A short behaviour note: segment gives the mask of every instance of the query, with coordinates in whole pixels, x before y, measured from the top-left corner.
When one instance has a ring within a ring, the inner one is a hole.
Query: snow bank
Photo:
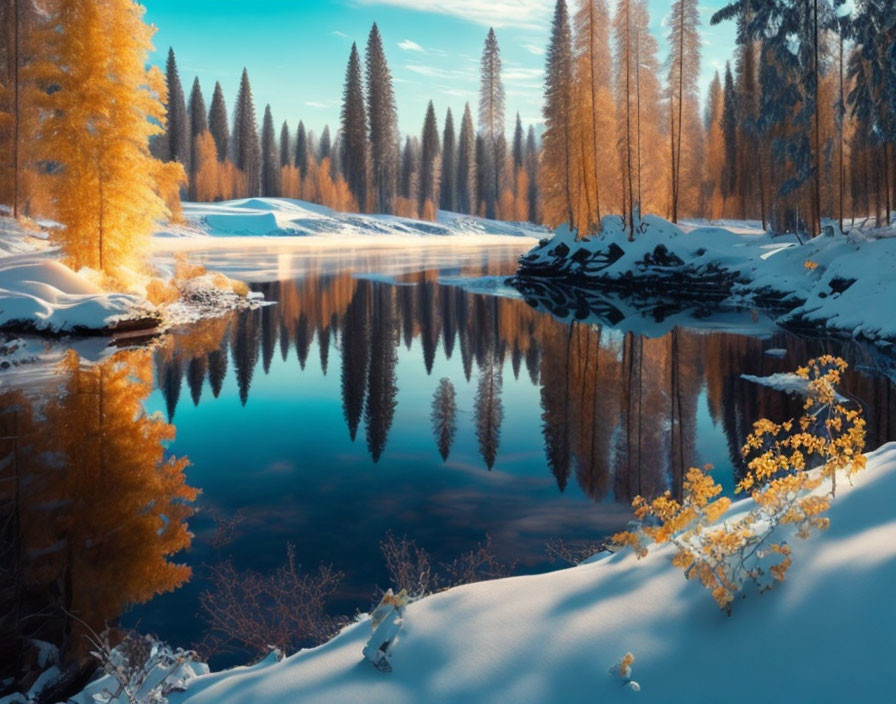
[[[830,511],[830,531],[808,541],[792,540],[793,562],[786,581],[765,595],[753,593],[734,604],[733,615],[727,618],[699,584],[685,580],[681,570],[671,565],[671,546],[656,547],[640,562],[630,551],[596,557],[588,564],[556,572],[462,586],[408,605],[402,633],[391,654],[392,674],[379,673],[360,653],[372,630],[367,619],[352,625],[327,644],[275,663],[273,657],[255,666],[211,674],[192,681],[185,693],[172,695],[171,704],[279,704],[286,701],[341,703],[376,702],[410,703],[415,702],[608,702],[628,700],[634,693],[607,671],[629,651],[635,655],[632,676],[640,685],[643,702],[719,701],[751,703],[762,700],[814,702],[891,701],[891,660],[896,641],[896,611],[890,608],[892,585],[896,577],[896,527],[892,507],[896,491],[896,444],[892,443],[869,455],[868,469],[840,491]]]
[[[520,271],[515,280],[525,295],[528,281],[561,281],[572,286],[607,290],[648,297],[666,296],[708,302],[763,306],[779,310],[779,323],[793,327],[808,327],[875,340],[896,340],[896,320],[885,304],[896,299],[896,237],[869,237],[863,233],[818,237],[801,244],[795,236],[773,236],[745,225],[732,228],[689,225],[682,229],[657,216],[645,216],[631,243],[619,216],[604,217],[602,234],[580,240],[566,227],[559,228],[552,239],[544,240],[520,260]]]
[[[320,245],[325,242],[347,248],[359,240],[366,246],[406,246],[410,243],[445,244],[466,239],[475,239],[483,242],[503,242],[510,238],[526,237],[537,239],[549,234],[547,229],[527,223],[509,223],[439,211],[435,222],[431,222],[385,215],[340,213],[329,208],[298,200],[264,198],[253,198],[216,203],[184,203],[183,212],[187,226],[169,226],[157,233],[157,249],[182,248],[191,246],[189,241],[206,235],[223,238],[301,238],[308,244]],[[165,240],[182,240],[179,243]]]

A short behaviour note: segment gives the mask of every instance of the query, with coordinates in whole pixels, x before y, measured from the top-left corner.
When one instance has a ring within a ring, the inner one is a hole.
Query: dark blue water
[[[362,266],[304,266],[298,276],[255,285],[278,305],[238,313],[175,332],[153,351],[154,389],[145,401],[146,410],[164,415],[177,431],[166,453],[190,459],[186,482],[202,491],[189,526],[194,535],[190,548],[173,558],[193,568],[189,582],[128,611],[122,621],[184,647],[202,641],[207,626],[199,604],[199,593],[209,588],[209,567],[229,558],[237,569],[269,572],[283,563],[290,542],[305,570],[329,563],[345,575],[329,607],[340,615],[368,609],[378,588],[391,587],[379,544],[387,533],[412,538],[438,562],[447,562],[489,537],[498,560],[516,563],[516,574],[556,568],[544,546],[557,537],[572,544],[592,542],[620,529],[628,520],[631,497],[679,490],[684,470],[693,465],[713,464],[715,477],[729,490],[742,466],[738,452],[754,420],[764,416],[779,420],[798,414],[802,401],[740,378],[791,370],[819,353],[839,353],[852,363],[844,389],[864,404],[869,423],[869,447],[896,438],[896,390],[877,356],[859,345],[805,339],[771,329],[748,311],[738,317],[738,333],[680,328],[645,335],[580,323],[568,324],[505,294],[500,277],[513,271],[515,251],[490,256],[480,253],[455,261],[443,254],[436,264],[408,264],[384,277],[375,257]],[[455,397],[433,416],[434,397],[439,389]],[[246,653],[217,658],[218,665],[238,663]]]

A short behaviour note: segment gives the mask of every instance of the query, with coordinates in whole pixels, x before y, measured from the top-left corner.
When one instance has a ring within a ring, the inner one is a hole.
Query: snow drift
[[[578,298],[574,290],[604,291],[629,296],[699,301],[704,303],[758,306],[779,311],[778,322],[786,326],[811,328],[876,340],[896,340],[896,320],[884,304],[896,300],[896,238],[873,238],[857,231],[845,235],[821,236],[801,244],[794,235],[774,236],[767,233],[746,234],[750,229],[741,228],[737,233],[723,227],[689,226],[687,232],[658,217],[645,215],[631,242],[619,216],[604,217],[602,234],[579,240],[565,226],[521,258],[519,273],[512,281],[530,301],[565,295],[553,289],[559,283],[570,289],[566,308],[575,311]],[[545,292],[540,289],[547,281],[552,289]]]
[[[171,696],[172,704],[278,704],[285,701],[342,703],[347,702],[607,702],[628,700],[634,693],[607,671],[629,651],[635,656],[631,677],[640,684],[643,702],[719,701],[752,703],[761,700],[814,702],[889,701],[891,656],[896,643],[896,613],[889,605],[896,572],[896,522],[893,518],[892,497],[896,495],[896,442],[868,455],[868,469],[856,476],[854,486],[842,487],[828,514],[832,527],[809,541],[793,540],[793,564],[785,581],[766,594],[751,593],[734,604],[732,617],[724,616],[700,584],[687,581],[671,561],[674,548],[657,546],[640,562],[631,551],[595,557],[589,564],[555,572],[461,586],[408,605],[403,630],[391,653],[392,674],[379,673],[360,653],[372,630],[368,618],[354,624],[328,643],[278,662],[272,657],[256,665],[207,675],[191,681],[186,692]]]

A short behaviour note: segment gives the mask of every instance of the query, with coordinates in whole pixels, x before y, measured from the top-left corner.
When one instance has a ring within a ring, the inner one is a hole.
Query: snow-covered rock
[[[642,702],[722,701],[731,703],[764,701],[835,702],[892,700],[891,661],[896,642],[896,612],[890,607],[892,586],[896,576],[896,522],[892,516],[896,491],[896,442],[868,455],[868,468],[854,478],[854,486],[841,486],[829,514],[830,530],[807,541],[791,540],[793,563],[784,582],[765,594],[752,593],[734,604],[732,617],[725,617],[700,583],[685,580],[682,571],[671,564],[671,546],[656,547],[641,561],[631,551],[599,556],[577,567],[540,575],[518,577],[457,587],[408,605],[401,637],[391,652],[392,673],[380,673],[363,660],[362,649],[370,634],[369,620],[354,623],[325,645],[301,652],[275,664],[233,669],[196,678],[183,693],[171,695],[171,704],[279,704],[286,701],[333,704],[376,702],[413,703],[610,702],[625,701],[634,693],[608,671],[627,652],[633,653]]]
[[[584,308],[577,317],[587,317],[589,301],[576,293],[577,288],[593,295],[609,293],[642,300],[688,301],[706,305],[757,306],[777,311],[778,323],[795,328],[804,327],[874,340],[896,340],[896,320],[886,303],[896,300],[896,237],[870,237],[865,233],[818,237],[801,243],[794,235],[776,236],[746,227],[730,229],[690,224],[683,229],[655,216],[644,216],[631,241],[619,216],[606,216],[601,234],[581,239],[564,226],[520,259],[520,270],[512,282],[534,304],[552,301],[558,310]]]

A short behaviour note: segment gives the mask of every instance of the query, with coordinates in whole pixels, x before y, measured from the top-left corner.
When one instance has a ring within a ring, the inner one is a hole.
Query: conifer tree
[[[397,113],[391,76],[377,25],[374,22],[369,35],[366,51],[367,110],[369,120],[371,187],[373,192],[375,212],[391,213],[395,187],[397,182],[399,137],[397,122]]]
[[[331,153],[332,149],[331,140],[330,129],[328,125],[325,125],[320,138],[318,149],[318,161],[321,161],[325,158],[331,158],[332,154]]]
[[[724,94],[722,120],[722,126],[725,149],[724,169],[721,187],[721,193],[726,200],[736,193],[737,177],[737,98],[730,64],[726,62],[724,85]]]
[[[288,124],[285,120],[281,126],[280,137],[280,166],[285,167],[292,166],[292,157],[291,142]]]
[[[484,44],[480,72],[479,128],[483,143],[482,176],[485,217],[496,218],[497,205],[503,189],[504,145],[505,93],[501,76],[502,63],[498,43],[494,30],[490,28]]]
[[[456,179],[457,211],[466,214],[473,214],[476,202],[475,147],[475,134],[470,106],[466,103],[461,125],[458,148]]]
[[[192,200],[197,199],[194,181],[198,170],[198,137],[208,131],[208,124],[205,104],[198,77],[195,77],[188,104],[188,109],[190,120],[190,166],[189,193]]]
[[[427,212],[427,206],[431,209],[438,200],[437,188],[438,163],[440,148],[437,124],[435,113],[431,100],[428,105],[421,136],[420,185],[418,197],[418,206],[422,214]]]
[[[236,102],[232,138],[234,165],[244,174],[246,185],[246,197],[256,197],[261,194],[262,178],[261,150],[253,98],[247,70],[244,67]]]
[[[309,164],[309,156],[307,142],[307,136],[304,123],[300,120],[297,130],[295,152],[295,162],[303,181],[307,176]],[[326,158],[327,155],[322,154],[321,159]]]
[[[722,126],[724,98],[721,80],[717,70],[710,86],[706,112],[705,129],[707,136],[707,156],[706,161],[703,211],[705,216],[711,219],[719,219],[722,215],[722,197],[721,192],[725,169],[725,144]]]
[[[457,169],[456,138],[452,113],[449,107],[446,114],[442,145],[440,188],[440,201],[439,208],[453,212],[457,212],[457,182],[456,175]]]
[[[528,184],[528,195],[527,199],[528,209],[528,221],[535,223],[539,223],[539,199],[538,176],[538,148],[535,131],[534,127],[530,125],[527,135],[525,151],[525,166]]]
[[[156,222],[171,214],[160,194],[183,181],[185,173],[180,165],[165,165],[149,155],[148,137],[161,132],[165,117],[165,77],[156,69],[146,69],[153,29],[142,21],[143,9],[131,0],[103,0],[102,4],[68,0],[60,0],[59,13],[67,19],[57,27],[47,47],[45,80],[57,89],[43,95],[45,111],[38,138],[44,159],[60,165],[50,176],[55,199],[55,216],[65,226],[52,234],[75,267],[88,266],[124,279],[124,269],[140,269]]]
[[[167,102],[166,121],[167,126],[166,137],[167,150],[165,156],[167,161],[179,161],[189,172],[190,148],[190,128],[183,89],[178,72],[173,48],[169,48],[166,66]]]
[[[549,46],[547,53],[545,76],[545,97],[543,109],[545,129],[542,139],[543,154],[540,177],[544,223],[553,228],[565,222],[575,229],[572,189],[572,80],[573,74],[571,29],[565,0],[556,0]]]
[[[608,32],[610,21],[606,0],[579,0],[579,7],[574,18],[575,34],[575,81],[573,87],[572,115],[571,120],[575,128],[578,147],[571,153],[578,166],[572,166],[573,179],[578,185],[573,190],[581,231],[588,232],[600,229],[602,213],[609,201],[610,185],[616,183],[618,170],[615,143],[615,109],[612,95],[611,72],[612,64]]]
[[[449,378],[442,378],[433,396],[431,416],[433,434],[442,460],[447,462],[457,429],[456,417],[457,411],[455,389]]]
[[[368,158],[367,125],[361,65],[356,44],[353,43],[346,72],[341,118],[341,160],[342,172],[352,194],[362,211],[366,210],[368,195]]]
[[[208,125],[215,142],[218,161],[223,162],[227,160],[229,156],[229,131],[227,111],[222,89],[220,83],[216,82],[209,112]]]
[[[673,0],[669,22],[670,27],[669,42],[670,48],[668,82],[670,117],[670,152],[672,199],[672,222],[678,222],[682,185],[681,176],[682,153],[686,148],[683,141],[685,119],[691,124],[696,120],[697,87],[700,71],[700,57],[699,12],[697,0]]]
[[[514,176],[516,179],[516,173],[524,166],[524,133],[519,112],[517,112],[516,117],[515,127],[512,145],[512,163],[514,171]]]
[[[273,118],[270,105],[266,105],[263,121],[261,146],[262,152],[262,196],[267,197],[276,197],[280,195],[280,165]]]

